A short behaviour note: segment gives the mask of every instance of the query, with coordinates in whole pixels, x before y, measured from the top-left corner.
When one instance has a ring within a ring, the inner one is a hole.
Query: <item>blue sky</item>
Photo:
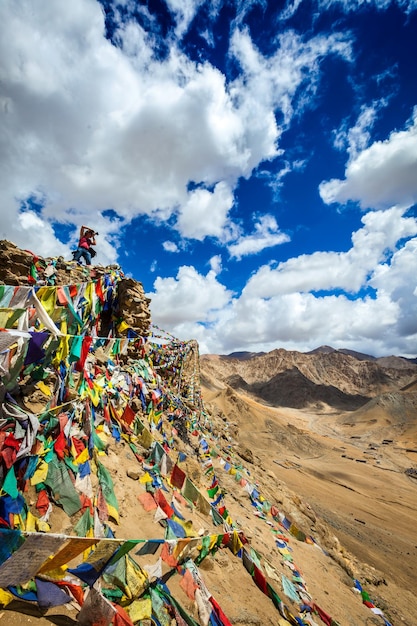
[[[30,0],[3,0],[0,5],[0,236],[43,256],[64,254],[69,260],[81,223],[99,230],[97,263],[119,263],[127,274],[141,281],[151,299],[153,322],[182,339],[198,339],[201,352],[228,353],[237,350],[268,351],[278,347],[307,351],[324,344],[380,355],[417,353],[417,1],[297,0],[285,3],[250,0],[163,0],[135,1],[57,0],[41,3]]]

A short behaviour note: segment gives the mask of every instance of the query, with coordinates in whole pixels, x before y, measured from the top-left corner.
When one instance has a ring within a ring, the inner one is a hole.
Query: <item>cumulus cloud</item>
[[[255,229],[253,233],[247,236],[243,236],[235,243],[229,245],[228,249],[231,257],[239,260],[244,256],[251,254],[255,254],[260,252],[266,248],[275,246],[290,241],[289,235],[280,231],[278,225],[274,216],[270,215],[261,215],[255,225]]]
[[[215,255],[209,260],[209,264],[211,269],[215,274],[216,275],[220,274],[222,270],[222,259],[221,255]]]
[[[67,246],[59,243],[58,248],[54,243],[54,233],[51,225],[43,221],[34,211],[28,210],[23,210],[18,216],[18,228],[22,234],[21,241],[26,242],[31,239],[36,243],[36,249],[41,250],[45,257],[49,256],[68,255],[69,250]]]
[[[22,202],[32,195],[42,196],[43,204],[39,218],[45,226],[55,222],[74,226],[73,237],[81,224],[93,219],[101,222],[101,231],[110,236],[117,233],[116,225],[107,218],[104,210],[111,208],[127,223],[139,214],[165,220],[177,216],[176,228],[182,236],[201,240],[206,236],[229,242],[234,231],[228,213],[239,177],[248,177],[262,161],[275,158],[279,153],[278,143],[281,132],[274,113],[280,109],[287,125],[294,110],[292,101],[301,85],[314,90],[319,74],[318,59],[333,53],[348,59],[351,50],[347,37],[335,34],[305,40],[292,33],[280,36],[276,43],[276,52],[269,58],[264,58],[244,29],[234,31],[229,55],[239,62],[240,70],[233,82],[228,83],[225,76],[208,62],[198,63],[190,60],[180,49],[174,38],[167,41],[169,54],[161,60],[156,53],[157,35],[128,20],[116,19],[115,46],[105,36],[104,15],[100,4],[94,0],[35,4],[33,0],[4,0],[0,6],[0,77],[2,84],[0,127],[1,135],[0,199],[5,215],[1,227],[11,239],[21,242],[26,236],[17,217]],[[181,3],[170,0],[168,7],[180,18],[178,28],[185,29],[201,4],[198,0]],[[213,220],[202,219],[203,206],[214,208]],[[253,2],[239,2],[236,7],[243,13]],[[192,192],[188,191],[190,181],[199,186]],[[61,246],[51,233],[53,245]]]
[[[217,341],[228,352],[236,349],[269,351],[277,347],[306,351],[323,344],[330,344],[337,348],[347,346],[378,355],[386,354],[390,347],[389,333],[395,331],[398,314],[398,305],[384,294],[375,299],[368,297],[362,299],[352,300],[343,295],[333,295],[318,297],[310,293],[293,293],[267,299],[250,298],[244,295],[234,303],[231,318],[218,326]],[[409,336],[402,341],[397,335],[394,343],[396,352],[413,355]]]
[[[189,193],[188,198],[180,208],[176,224],[176,229],[180,232],[182,236],[190,239],[203,240],[205,237],[210,236],[220,239],[224,237],[229,238],[232,236],[235,229],[230,221],[228,221],[228,214],[233,205],[234,199],[231,189],[225,182],[219,182],[212,191],[205,189],[197,189]]]
[[[152,300],[151,304],[152,318],[155,323],[162,326],[169,324],[170,328],[177,328],[177,324],[192,323],[208,323],[212,318],[213,312],[225,306],[231,297],[231,292],[223,285],[217,281],[216,272],[211,269],[205,276],[201,274],[192,266],[181,266],[176,277],[163,278],[159,276],[154,282],[154,292],[147,294]]]
[[[401,239],[417,235],[417,220],[412,217],[405,217],[401,209],[395,207],[388,210],[375,213],[370,212],[362,217],[363,227],[352,235],[352,247],[346,252],[323,252],[319,251],[309,255],[301,255],[279,264],[275,267],[268,265],[260,267],[250,278],[245,288],[245,293],[252,297],[268,298],[280,294],[288,294],[297,291],[303,292],[342,289],[349,293],[356,293],[366,284],[375,267],[386,259],[386,254],[394,251],[397,243]]]
[[[358,201],[363,209],[372,208],[385,208],[394,204],[409,207],[417,202],[417,107],[410,122],[404,130],[393,131],[385,141],[377,141],[362,150],[358,149],[357,142],[347,165],[344,180],[336,179],[321,182],[319,190],[323,201],[328,204],[336,202],[342,204],[352,200]]]
[[[351,348],[379,356],[393,353],[412,357],[417,343],[417,291],[414,286],[417,269],[417,220],[402,213],[401,209],[395,207],[385,211],[369,213],[362,217],[363,227],[352,234],[352,248],[345,253],[320,252],[291,259],[274,267],[265,266],[249,279],[240,296],[234,295],[219,282],[212,270],[205,277],[191,267],[182,268],[176,279],[158,279],[155,283],[155,292],[151,294],[153,315],[169,328],[200,341],[201,352],[228,353],[236,350],[267,351],[280,347],[307,351],[323,344]],[[186,314],[177,310],[186,305]],[[398,241],[405,241],[405,245],[398,247]]]
[[[417,237],[406,242],[405,245],[396,252],[390,262],[380,264],[375,270],[370,280],[370,285],[378,291],[378,293],[386,295],[393,301],[397,303],[399,312],[396,324],[398,334],[402,337],[412,336],[417,334],[417,288],[413,288],[417,274]],[[412,350],[411,344],[409,349]]]

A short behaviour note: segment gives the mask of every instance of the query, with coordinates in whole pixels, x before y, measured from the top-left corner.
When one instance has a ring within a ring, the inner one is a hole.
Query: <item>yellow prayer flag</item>
[[[218,535],[210,535],[210,542],[208,550],[210,551],[216,546]]]
[[[63,566],[55,569],[49,570],[47,572],[48,579],[53,579],[58,581],[62,581],[67,575],[67,566]]]
[[[87,283],[87,284],[83,295],[89,304],[89,308],[91,309],[91,307],[93,299],[93,295],[95,287],[94,283],[92,282]]]
[[[128,597],[133,598],[138,597],[144,590],[148,580],[146,573],[140,567],[128,554],[126,557],[126,573],[127,593]]]
[[[37,484],[45,482],[48,472],[48,465],[45,461],[41,460],[35,472],[32,477],[31,476],[30,482],[32,486],[36,486]]]
[[[173,515],[172,519],[177,523],[183,528],[185,532],[187,537],[191,537],[195,535],[191,520],[186,521],[181,519],[174,515]],[[217,540],[217,535],[216,538]]]
[[[36,519],[36,529],[38,532],[42,532],[47,533],[45,532],[50,532],[51,528],[49,524],[46,522],[38,518],[34,518]]]
[[[145,598],[147,599],[135,600],[125,609],[133,623],[136,623],[146,619],[151,619],[152,611],[152,604],[150,598]]]
[[[139,482],[141,483],[145,483],[152,482],[153,480],[153,479],[147,471],[141,478],[140,476]]]
[[[38,299],[49,316],[51,317],[55,308],[56,304],[56,298],[57,288],[54,286],[42,286],[38,291],[36,295]]]
[[[99,406],[100,400],[100,394],[98,391],[98,387],[94,384],[92,389],[88,385],[86,388],[88,396],[89,395],[92,402],[95,407]]]
[[[48,386],[42,381],[37,382],[37,386],[46,396],[51,397],[52,393],[52,392]]]
[[[147,428],[144,428],[139,438],[138,439],[139,442],[144,448],[149,449],[151,446],[153,442],[153,438],[151,434]]]
[[[36,517],[29,511],[28,510],[26,521],[26,529],[25,527],[26,532],[36,532],[37,528],[36,527]]]
[[[66,360],[68,356],[69,352],[69,339],[70,339],[69,335],[64,335],[58,338],[60,342],[53,360],[54,367],[58,367],[60,362]]]
[[[80,465],[84,463],[89,460],[89,451],[87,447],[78,455],[78,457],[74,460],[75,464]]]
[[[0,606],[1,604],[4,608],[5,607],[13,600],[14,600],[14,596],[10,593],[9,592],[4,590],[5,589],[0,589]]]
[[[67,335],[68,333],[68,325],[65,316],[61,316],[61,321],[60,330],[63,335]]]
[[[118,326],[118,331],[121,332],[122,332],[129,329],[131,327],[123,320]]]
[[[229,546],[233,554],[236,555],[243,546],[238,533],[237,531],[233,531],[233,532]]]

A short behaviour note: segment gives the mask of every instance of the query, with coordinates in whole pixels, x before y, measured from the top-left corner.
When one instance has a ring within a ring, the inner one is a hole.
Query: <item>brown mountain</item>
[[[338,410],[356,410],[375,396],[397,390],[417,379],[417,366],[407,360],[395,357],[384,360],[361,360],[349,354],[334,350],[305,353],[278,349],[268,353],[245,359],[207,355],[201,356],[201,365],[204,372],[236,389],[240,389],[255,396],[259,401],[273,405],[300,408],[314,407],[321,408],[331,407]]]
[[[352,410],[361,406],[370,399],[358,394],[354,395],[345,393],[333,385],[316,384],[304,375],[296,366],[274,376],[265,382],[260,382],[249,385],[240,377],[232,376],[225,381],[235,389],[242,389],[256,396],[266,403],[276,406],[283,406],[297,408],[315,405],[318,409],[322,403],[341,410]]]

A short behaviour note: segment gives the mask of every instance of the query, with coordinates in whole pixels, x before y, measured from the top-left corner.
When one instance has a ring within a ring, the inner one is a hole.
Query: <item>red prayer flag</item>
[[[254,564],[254,570],[253,577],[255,582],[258,587],[265,595],[269,595],[267,587],[266,579],[265,577],[259,568]]]
[[[38,511],[41,517],[46,514],[47,510],[48,510],[50,501],[47,493],[46,490],[41,490],[38,495],[37,503],[36,504],[36,508]]]
[[[57,456],[60,460],[64,460],[64,451],[67,445],[66,443],[66,439],[65,435],[63,431],[61,431],[55,441],[54,446],[54,450]]]
[[[124,411],[122,415],[122,419],[129,427],[131,424],[134,420],[136,416],[136,414],[132,408],[127,404]]]
[[[155,501],[169,518],[173,517],[174,511],[167,501],[164,495],[160,489],[159,489],[155,491],[154,496]]]
[[[186,478],[186,474],[175,464],[172,471],[170,479],[171,484],[179,489],[181,489],[184,483]]]

